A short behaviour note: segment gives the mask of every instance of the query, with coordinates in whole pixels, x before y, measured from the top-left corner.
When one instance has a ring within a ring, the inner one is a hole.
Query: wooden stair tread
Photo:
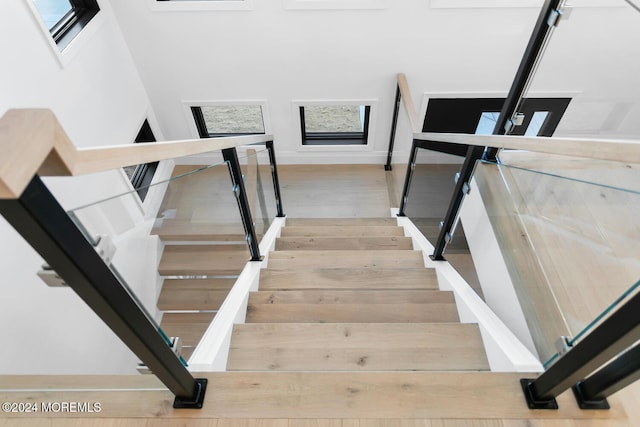
[[[209,222],[196,222],[180,219],[164,219],[159,222],[159,226],[152,228],[151,234],[158,235],[161,240],[166,241],[237,241],[241,242],[245,240],[245,232],[242,223],[224,224]]]
[[[330,266],[334,268],[379,268],[394,269],[417,268],[425,267],[421,251],[403,250],[366,250],[354,251],[336,250],[330,251],[308,250],[306,251],[278,251],[270,253],[268,268],[272,270],[284,268],[288,269],[315,268]]]
[[[303,218],[291,218],[287,217],[286,222],[286,226],[312,226],[316,227],[323,226],[397,226],[397,219],[389,217],[381,218]]]
[[[157,304],[158,308],[163,311],[174,310],[218,310],[235,282],[236,279],[231,279],[165,279],[162,288]]]
[[[407,268],[400,270],[395,269],[357,268],[343,269],[335,268],[295,269],[284,268],[279,270],[267,269],[260,272],[260,290],[297,289],[391,289],[395,290],[406,289],[438,289],[437,278],[434,269],[418,268]]]
[[[203,313],[164,313],[160,327],[168,337],[180,337],[184,345],[189,346],[196,346],[200,341],[204,333],[216,314],[208,311]]]
[[[177,324],[198,324],[200,323],[209,324],[215,315],[215,313],[211,312],[179,312],[177,313],[165,313],[162,318],[162,323]]]
[[[240,245],[170,245],[165,247],[158,269],[160,275],[165,276],[208,275],[237,275],[244,267],[250,257],[245,244],[241,249]]]
[[[400,237],[404,236],[404,230],[396,226],[348,226],[323,226],[319,227],[307,226],[286,226],[281,229],[281,237],[358,237],[379,237],[396,236]]]
[[[383,304],[395,304],[412,303],[417,304],[448,303],[455,304],[453,292],[432,290],[357,290],[314,289],[310,290],[293,290],[261,291],[251,292],[249,298],[249,304],[272,304],[276,305],[285,304],[353,304],[360,303]]]
[[[458,312],[454,303],[413,304],[409,303],[397,304],[381,304],[369,303],[355,304],[351,303],[333,304],[270,304],[249,304],[247,308],[246,323],[308,322],[331,323],[398,323],[421,322],[459,322]]]
[[[468,347],[479,339],[479,329],[477,324],[446,323],[327,323],[266,323],[262,324],[235,324],[231,347],[262,348],[356,348],[362,346],[373,348],[389,348],[393,347],[414,348],[427,348],[436,344],[446,346],[452,351]]]
[[[195,290],[204,291],[208,290],[213,291],[229,291],[237,280],[234,278],[210,278],[208,279],[166,279],[163,281],[162,290],[166,291]]]
[[[172,310],[215,310],[219,309],[230,291],[208,290],[185,290],[172,291],[163,290],[160,295],[157,304],[158,309],[165,311]]]
[[[485,370],[489,368],[478,326],[473,324],[447,323],[345,323],[341,324],[319,323],[275,323],[271,324],[250,324],[236,325],[233,333],[227,368],[231,370],[275,370],[296,371],[391,370]]]
[[[282,237],[277,239],[275,247],[276,251],[285,250],[383,250],[388,249],[411,250],[413,249],[412,239],[408,237],[391,236],[387,237]]]

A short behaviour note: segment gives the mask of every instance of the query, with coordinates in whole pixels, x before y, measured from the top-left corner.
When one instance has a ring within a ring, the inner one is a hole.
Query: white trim
[[[287,10],[369,10],[386,9],[388,6],[388,0],[283,0],[283,7]]]
[[[182,100],[183,110],[187,124],[192,137],[196,139],[200,137],[191,111],[191,107],[196,106],[236,106],[259,105],[261,108],[263,123],[265,134],[269,135],[273,134],[267,99],[234,99],[232,100],[218,100],[194,101]]]
[[[260,252],[264,257],[263,262],[248,262],[240,274],[234,285],[195,349],[188,362],[188,369],[193,372],[226,371],[230,342],[234,324],[244,323],[249,293],[258,289],[259,274],[261,269],[267,266],[269,253],[274,249],[276,240],[285,222],[285,218],[275,218],[259,245]]]
[[[291,101],[292,111],[292,122],[295,129],[297,149],[298,153],[315,153],[319,152],[326,153],[373,152],[373,140],[375,142],[376,118],[378,103],[378,99],[316,99],[302,100],[298,99]],[[299,107],[304,106],[330,106],[332,105],[341,106],[343,105],[370,106],[369,119],[369,127],[368,131],[367,144],[339,145],[303,145],[302,140]],[[340,156],[345,157],[341,153]]]
[[[158,12],[193,11],[241,11],[254,10],[254,0],[177,0],[167,1],[147,0],[148,7],[151,11]]]
[[[105,20],[103,6],[100,0],[96,0],[100,9],[97,13],[65,47],[62,52],[51,35],[33,1],[34,0],[23,0],[29,10],[30,10],[34,20],[40,29],[45,42],[50,46],[52,52],[62,69],[69,65],[78,54],[93,36],[102,26]]]
[[[543,0],[430,0],[430,8],[435,9],[481,8],[535,8],[540,9],[543,4]],[[623,1],[615,2],[611,0],[570,0],[566,7],[572,8],[591,7],[613,8],[628,7]]]
[[[454,292],[461,323],[475,323],[479,325],[485,349],[492,372],[543,372],[544,368],[535,355],[525,347],[450,264],[446,261],[432,261],[427,255],[433,253],[434,247],[421,233],[408,217],[397,217],[398,225],[404,227],[405,235],[412,238],[415,249],[422,251],[426,268],[435,268],[438,278],[439,285],[441,290],[450,290]],[[392,216],[397,216],[397,209],[392,209]]]

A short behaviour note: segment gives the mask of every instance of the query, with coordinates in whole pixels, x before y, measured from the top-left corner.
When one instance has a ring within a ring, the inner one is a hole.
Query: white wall
[[[425,93],[454,93],[464,96],[507,93],[539,12],[539,7],[430,8],[430,2],[423,0],[387,1],[385,9],[365,10],[287,10],[284,1],[255,1],[253,11],[190,11],[172,12],[152,11],[146,1],[113,0],[114,8],[166,135],[171,139],[195,136],[192,119],[182,106],[184,101],[265,99],[268,104],[280,162],[358,162],[383,163],[391,122],[396,72],[406,72],[418,109]],[[579,8],[556,31],[560,56],[552,56],[554,64],[535,84],[536,94],[572,93],[580,98],[568,113],[571,126],[562,128],[564,133],[578,133],[592,126],[593,121],[586,113],[589,99],[634,99],[635,107],[640,96],[640,87],[637,83],[640,44],[627,41],[640,39],[640,15],[617,3],[610,8],[597,7]],[[370,151],[362,153],[329,149],[324,152],[302,152],[293,100],[378,99],[375,134]],[[640,123],[630,114],[620,124],[597,131],[609,135],[640,135]],[[397,139],[398,161],[405,158],[411,141],[406,119],[402,116]],[[572,2],[581,6],[584,0]]]
[[[10,108],[51,108],[75,145],[83,147],[127,143],[132,142],[145,116],[150,113],[149,100],[108,2],[99,1],[102,10],[61,56],[56,54],[40,24],[25,0],[0,1],[0,51],[2,55],[0,74],[0,115]],[[3,332],[0,373],[45,374],[134,372],[137,359],[84,303],[68,288],[49,288],[35,276],[43,261],[31,247],[0,217],[0,264],[2,292],[0,296],[0,322]],[[51,179],[46,181],[66,208],[96,200],[100,197],[131,188],[119,170],[88,177]],[[156,281],[143,270],[128,267],[123,273],[136,287],[145,288],[144,281]],[[120,258],[127,252],[133,261],[153,256],[153,252],[137,251],[133,255],[126,249],[137,241],[123,239]],[[141,221],[144,211],[130,199],[120,201],[128,207],[129,222]],[[148,248],[149,242],[137,240],[139,247]]]

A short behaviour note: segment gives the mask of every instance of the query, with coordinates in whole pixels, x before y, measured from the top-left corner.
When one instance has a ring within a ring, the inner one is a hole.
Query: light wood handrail
[[[484,135],[437,133],[414,133],[413,138],[419,140],[478,146],[524,150],[543,153],[602,160],[608,160],[632,163],[640,163],[640,140],[620,140],[542,137]]]
[[[257,135],[156,142],[152,144],[130,144],[104,147],[76,148],[70,141],[52,111],[41,109],[8,110],[0,120],[0,199],[17,199],[35,174],[43,176],[70,176],[102,171],[144,163],[198,154],[274,140],[272,135]]]
[[[409,88],[408,84],[407,79],[404,73],[397,73],[397,83],[400,90],[402,100],[409,119],[412,131],[415,133],[420,131],[420,129],[417,115]]]

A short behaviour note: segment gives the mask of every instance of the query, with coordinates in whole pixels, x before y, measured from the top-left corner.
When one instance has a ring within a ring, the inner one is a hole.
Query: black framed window
[[[492,134],[505,98],[431,98],[428,103],[422,130],[424,132],[436,132],[480,134]],[[549,137],[553,135],[572,98],[524,98],[517,111],[521,114],[521,122],[512,130],[511,135],[541,136]]]
[[[64,49],[80,32],[100,10],[96,0],[33,0],[36,8],[60,50]]]
[[[302,145],[366,145],[368,140],[368,134],[370,110],[370,105],[308,105],[299,107],[302,141]]]
[[[208,105],[206,106],[192,106],[191,111],[194,118],[198,133],[201,138],[216,137],[249,135],[258,134],[265,134],[265,129],[263,113],[261,105]]]
[[[148,190],[154,175],[157,169],[159,162],[153,162],[134,166],[130,166],[123,168],[130,180],[134,188],[142,201],[145,200]],[[145,120],[138,134],[135,139],[135,143],[147,143],[156,141],[155,137],[147,120]]]

